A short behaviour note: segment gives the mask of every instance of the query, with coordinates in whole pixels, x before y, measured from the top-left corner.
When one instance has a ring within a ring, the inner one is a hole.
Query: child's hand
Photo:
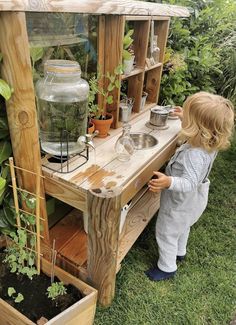
[[[181,121],[182,121],[183,114],[182,107],[178,106],[175,106],[173,110],[170,114],[170,116],[178,116]]]
[[[165,174],[159,172],[155,172],[155,171],[153,172],[156,177],[156,178],[151,179],[148,184],[149,190],[153,192],[157,192],[157,193],[166,188],[169,188],[171,184],[171,177],[165,175]]]

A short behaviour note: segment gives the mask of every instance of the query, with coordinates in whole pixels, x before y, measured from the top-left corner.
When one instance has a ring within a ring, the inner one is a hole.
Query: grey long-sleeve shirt
[[[216,151],[210,153],[203,149],[199,148],[194,148],[187,144],[183,144],[176,152],[174,156],[171,159],[166,169],[166,174],[171,176],[171,184],[168,190],[183,192],[190,192],[197,188],[198,185],[206,178],[210,171],[213,162],[216,156]]]

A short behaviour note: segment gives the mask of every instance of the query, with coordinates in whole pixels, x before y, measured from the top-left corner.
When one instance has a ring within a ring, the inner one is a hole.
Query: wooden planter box
[[[65,284],[71,284],[78,288],[84,297],[76,303],[71,306],[64,311],[48,321],[46,324],[49,325],[55,324],[56,325],[92,325],[94,321],[95,311],[96,310],[97,292],[96,290],[77,278],[76,278],[60,268],[55,265],[55,275]],[[4,300],[0,299],[0,325],[32,325],[36,324],[29,319],[7,303]],[[41,268],[42,272],[49,276],[50,276],[51,264],[46,260],[42,257],[42,266]],[[1,238],[0,239],[0,248],[2,243]]]

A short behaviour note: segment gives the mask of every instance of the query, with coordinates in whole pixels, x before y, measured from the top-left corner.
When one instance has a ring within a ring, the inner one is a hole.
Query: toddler
[[[146,274],[151,280],[158,281],[174,277],[177,269],[176,260],[182,261],[186,254],[186,246],[191,226],[198,220],[207,206],[209,186],[210,183],[208,177],[218,150],[224,150],[229,146],[234,124],[234,112],[232,103],[223,97],[205,92],[199,92],[189,97],[188,97],[183,106],[183,111],[180,107],[176,107],[174,114],[178,116],[182,121],[182,127],[181,136],[185,142],[178,148],[166,167],[165,174],[158,172],[154,172],[155,178],[149,181],[149,189],[153,192],[161,192],[161,196],[160,207],[156,224],[156,238],[159,250],[159,258],[156,268],[148,270]]]

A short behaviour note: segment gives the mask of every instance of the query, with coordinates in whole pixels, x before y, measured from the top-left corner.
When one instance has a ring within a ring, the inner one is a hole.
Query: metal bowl
[[[130,135],[134,143],[135,147],[136,150],[147,149],[151,148],[157,145],[158,144],[158,140],[153,136],[147,133],[144,133],[141,132],[137,133],[131,133]]]

